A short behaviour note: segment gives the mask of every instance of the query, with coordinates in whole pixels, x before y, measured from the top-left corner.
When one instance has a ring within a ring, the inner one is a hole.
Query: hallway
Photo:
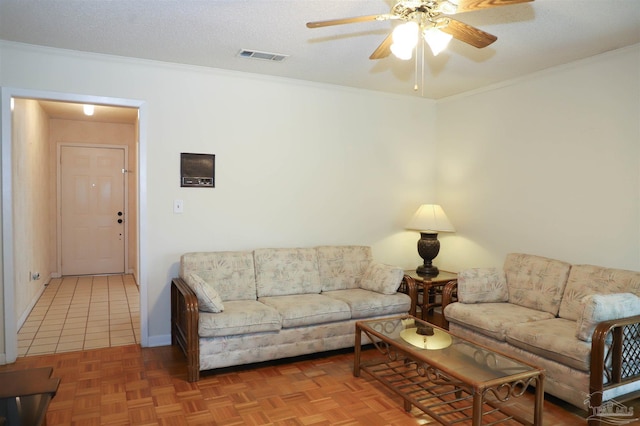
[[[49,283],[18,333],[18,356],[40,355],[134,344],[140,344],[139,290],[132,275],[111,275],[109,276],[87,276],[55,278]]]

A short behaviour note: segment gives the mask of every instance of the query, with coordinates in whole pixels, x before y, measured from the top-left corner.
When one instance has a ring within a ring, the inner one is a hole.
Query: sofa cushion
[[[225,311],[218,313],[211,313],[201,312],[199,316],[198,333],[200,337],[208,337],[225,336],[263,332],[277,331],[281,329],[281,319],[279,313],[273,308],[257,301],[246,301],[229,301],[225,302]]]
[[[219,295],[215,289],[195,273],[190,273],[185,278],[185,282],[189,285],[196,295],[198,302],[198,308],[202,311],[216,313],[221,312],[225,309],[223,303]]]
[[[533,255],[512,253],[507,255],[504,266],[507,281],[509,296],[509,302],[522,306],[550,313],[554,316],[557,315],[571,266],[569,263]]]
[[[371,249],[367,246],[321,246],[316,248],[322,291],[340,290],[345,289],[358,288],[359,283],[372,259]]]
[[[606,268],[598,266],[588,265],[574,265],[571,270],[560,308],[559,315],[560,317],[572,320],[577,320],[583,308],[582,301],[584,297],[593,294],[630,293],[640,296],[640,272],[617,269]]]
[[[504,302],[500,303],[465,304],[457,302],[446,306],[444,312],[446,319],[450,322],[465,326],[477,332],[491,337],[497,340],[505,341],[509,328],[519,323],[536,321],[553,318],[550,313],[536,310],[514,304]]]
[[[349,307],[346,303],[318,294],[302,294],[298,295],[294,295],[267,297],[260,298],[259,301],[274,308],[280,315],[283,328],[312,325],[323,323],[345,320],[351,318],[351,312]]]
[[[283,248],[281,249],[259,249],[254,251],[254,257],[258,298],[264,297],[300,294],[321,293],[321,287],[316,250],[312,248]]]
[[[575,334],[577,338],[586,342],[591,342],[593,333],[598,323],[605,321],[640,315],[640,298],[631,293],[616,293],[614,294],[595,294],[587,296],[582,300],[583,308],[578,318],[576,326]]]
[[[399,267],[387,265],[375,262],[371,262],[367,268],[364,275],[360,281],[359,287],[363,289],[368,290],[387,295],[391,295],[397,292],[404,275],[404,270]]]
[[[395,293],[391,295],[387,295],[363,289],[348,289],[344,290],[339,290],[324,292],[321,294],[342,301],[349,305],[352,318],[364,318],[381,315],[406,314],[410,310],[411,304],[411,298],[407,295],[403,293]]]
[[[509,297],[507,287],[505,274],[502,269],[494,268],[477,268],[464,270],[458,273],[457,281],[458,301],[463,303],[507,302]]]
[[[184,279],[191,273],[195,273],[214,288],[223,301],[232,300],[256,300],[256,288],[253,253],[246,251],[238,251],[234,252],[208,252],[188,253],[181,256],[180,269],[180,277]]]
[[[591,344],[585,342],[576,338],[575,333],[576,322],[560,318],[554,318],[546,320],[518,324],[509,328],[506,338],[507,342],[512,345],[545,358],[550,359],[573,368],[589,372],[590,364]]]

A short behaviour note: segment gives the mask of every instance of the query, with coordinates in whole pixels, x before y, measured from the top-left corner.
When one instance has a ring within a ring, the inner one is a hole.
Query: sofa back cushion
[[[510,303],[550,313],[557,316],[571,266],[569,263],[533,255],[512,253],[507,255],[504,266]]]
[[[321,293],[321,287],[317,256],[315,248],[282,248],[280,249],[258,249],[254,251],[254,257],[256,276],[257,293],[258,297],[279,296],[299,294]]]
[[[366,246],[322,246],[316,247],[322,291],[327,291],[351,289],[357,288],[369,265],[372,261],[372,256],[370,247]]]
[[[472,269],[467,269],[459,272],[457,280],[458,286],[458,301],[462,303],[492,303],[507,302],[509,297],[504,270],[497,268],[476,268]]]
[[[574,265],[571,270],[561,303],[559,314],[560,317],[571,320],[577,320],[584,308],[582,302],[585,296],[596,294],[632,293],[640,297],[640,272],[608,268],[590,265]]]
[[[223,301],[236,300],[256,300],[256,286],[253,253],[248,251],[236,251],[234,252],[204,252],[186,253],[181,257],[180,272],[180,277],[186,280],[190,274],[195,274],[211,286],[218,294]]]

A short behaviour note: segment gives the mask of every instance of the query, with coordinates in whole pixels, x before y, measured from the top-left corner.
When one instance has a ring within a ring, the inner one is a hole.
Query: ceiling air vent
[[[270,61],[277,62],[281,62],[285,60],[289,55],[285,55],[281,54],[266,52],[251,50],[243,49],[239,52],[238,56],[245,58],[265,60]]]

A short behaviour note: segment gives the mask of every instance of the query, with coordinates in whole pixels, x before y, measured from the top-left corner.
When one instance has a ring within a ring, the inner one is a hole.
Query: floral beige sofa
[[[640,282],[640,272],[612,269],[589,265],[572,265],[565,262],[527,254],[508,254],[502,268],[473,269],[459,272],[458,281],[445,286],[443,298],[443,311],[451,332],[546,369],[545,391],[580,408],[589,410],[610,399],[620,402],[634,392],[640,392]]]
[[[323,246],[312,248],[259,249],[251,251],[186,253],[181,257],[180,277],[173,280],[171,289],[172,317],[172,343],[180,346],[187,357],[189,382],[198,380],[201,371],[350,347],[354,345],[355,321],[364,319],[408,313],[415,304],[409,295],[398,292],[404,274],[401,268],[381,264],[373,261],[370,247],[363,246]],[[415,287],[407,292],[415,295]]]

